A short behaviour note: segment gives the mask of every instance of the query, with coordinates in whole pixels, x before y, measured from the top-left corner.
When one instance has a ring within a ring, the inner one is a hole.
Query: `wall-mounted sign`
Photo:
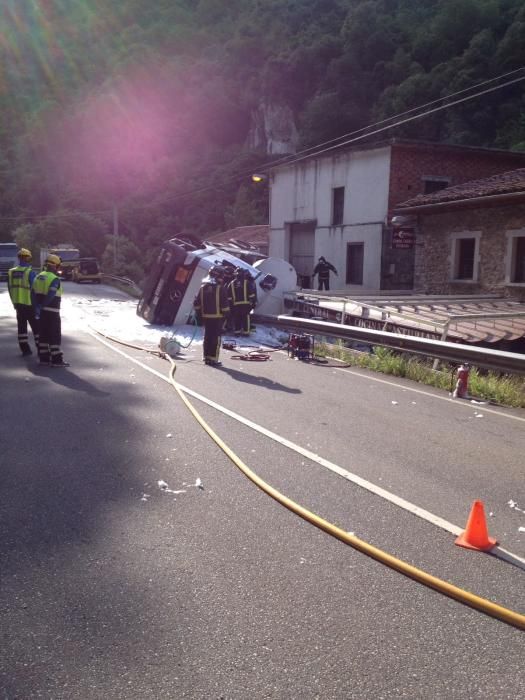
[[[392,249],[409,249],[413,248],[415,241],[415,232],[414,228],[408,227],[394,227],[392,231]]]

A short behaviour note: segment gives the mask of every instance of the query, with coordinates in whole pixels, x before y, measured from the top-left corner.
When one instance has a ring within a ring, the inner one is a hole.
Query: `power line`
[[[525,75],[513,79],[484,90],[470,94],[460,99],[449,101],[450,99],[520,72],[525,71],[523,66],[498,76],[484,81],[472,86],[431,101],[366,126],[333,139],[302,150],[297,153],[268,161],[256,167],[258,171],[265,171],[280,165],[297,163],[314,155],[320,155],[353,143],[443,110],[525,80]],[[155,206],[161,206],[175,200],[208,191],[216,191],[235,181],[253,173],[253,167],[228,177],[219,185],[208,185],[180,192],[161,198],[150,204],[139,204],[126,206],[126,210],[145,210]],[[110,215],[112,210],[103,210],[96,212],[77,212],[49,215],[25,215],[10,217],[0,217],[0,221],[10,221],[24,223],[23,219],[35,221],[66,218],[80,214],[95,215]],[[425,109],[443,101],[447,103],[431,109]],[[400,119],[410,114],[414,115],[404,119]]]
[[[337,148],[354,143],[370,136],[378,134],[390,129],[421,118],[459,104],[500,89],[509,85],[525,80],[525,75],[507,82],[457,100],[448,103],[385,126],[362,135],[342,142],[319,151],[316,151],[312,154],[305,155],[299,158],[293,156],[290,160],[286,162],[291,164],[307,158],[311,155],[319,155]]]
[[[525,75],[465,97],[401,120],[386,125],[380,128],[370,131],[376,126],[419,110],[443,100],[448,100],[452,97],[474,89],[474,86],[433,101],[407,111],[395,116],[360,129],[319,145],[306,149],[290,156],[268,162],[257,167],[257,171],[262,171],[282,165],[295,163],[315,155],[319,155],[353,143],[404,124],[440,111],[518,82],[525,80]],[[186,196],[220,188],[213,185],[209,185],[193,190],[177,193],[146,207],[162,204]],[[226,184],[254,172],[253,168],[239,173],[222,183],[221,188]],[[498,79],[525,70],[525,66],[496,78],[480,83],[476,87],[491,83]],[[360,133],[366,130],[368,132],[345,141],[341,139]],[[322,146],[336,142],[339,142],[319,151]]]
[[[286,156],[282,159],[283,163],[290,159],[294,159],[296,156],[308,153],[310,151],[316,151],[316,149],[335,143],[350,136],[356,135],[392,120],[398,119],[408,114],[424,109],[444,100],[447,100],[475,89],[502,79],[519,72],[525,71],[525,67],[521,67],[495,77],[482,81],[471,86],[431,101],[371,124],[322,143],[305,149],[295,154]]]

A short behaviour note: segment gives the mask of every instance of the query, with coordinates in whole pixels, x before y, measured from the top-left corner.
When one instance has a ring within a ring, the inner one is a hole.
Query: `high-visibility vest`
[[[256,295],[253,283],[245,279],[241,280],[233,280],[230,285],[230,290],[233,306],[241,305],[254,305],[256,301]]]
[[[59,308],[60,306],[60,298],[62,294],[62,289],[60,283],[60,278],[51,271],[44,270],[38,274],[33,283],[32,289],[35,295],[41,295],[43,301],[49,292],[51,285],[55,279],[59,279],[59,285],[55,296],[50,303],[50,307]]]
[[[18,304],[31,306],[30,282],[29,279],[31,270],[30,266],[20,265],[12,268],[8,271],[8,285],[9,291],[13,304]]]
[[[222,318],[229,313],[229,303],[226,291],[223,286],[218,284],[204,283],[201,287],[194,301],[194,307],[199,314],[205,319],[218,318]]]

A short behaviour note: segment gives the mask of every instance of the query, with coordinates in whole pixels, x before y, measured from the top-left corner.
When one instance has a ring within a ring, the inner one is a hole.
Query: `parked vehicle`
[[[7,280],[7,274],[9,269],[18,265],[18,258],[17,254],[19,249],[16,243],[0,243],[0,280]]]
[[[62,262],[58,270],[58,275],[67,280],[72,279],[73,270],[80,259],[80,250],[69,244],[61,244],[51,247],[41,248],[40,257],[42,269],[48,254],[53,254],[59,256]]]
[[[77,283],[89,282],[101,284],[101,274],[98,262],[96,258],[80,258],[76,263],[72,271],[72,280]]]

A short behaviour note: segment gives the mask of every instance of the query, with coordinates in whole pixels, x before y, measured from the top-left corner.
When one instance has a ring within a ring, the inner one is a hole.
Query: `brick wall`
[[[389,214],[395,205],[424,192],[424,177],[441,177],[450,179],[449,186],[490,176],[525,166],[525,154],[493,151],[458,150],[440,145],[409,144],[393,143],[391,149],[391,164],[389,190]]]
[[[417,230],[414,275],[414,289],[430,294],[459,294],[496,293],[516,298],[525,301],[525,287],[505,286],[505,259],[507,251],[506,231],[525,228],[525,204],[515,205],[484,207],[450,210],[446,212],[419,214]],[[469,231],[480,231],[479,265],[478,284],[457,282],[450,282],[450,271],[452,251],[451,234]]]

